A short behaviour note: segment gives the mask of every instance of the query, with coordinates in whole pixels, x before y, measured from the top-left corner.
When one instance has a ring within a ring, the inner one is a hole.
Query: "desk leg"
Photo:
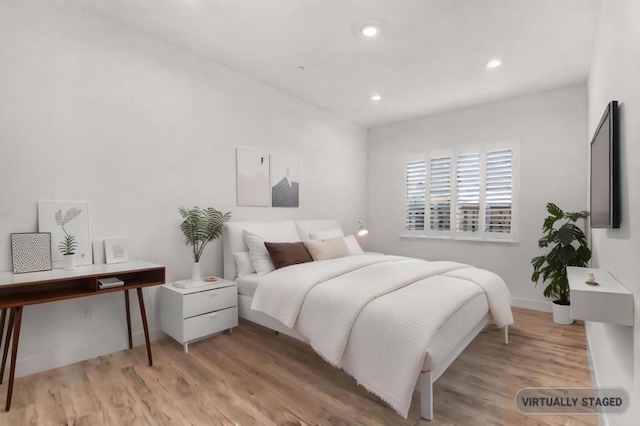
[[[139,301],[140,309],[142,320],[145,337],[149,364],[149,366],[153,366],[152,357],[148,327],[146,313],[143,296],[142,288],[137,288],[137,292]]]
[[[7,312],[8,308],[4,308],[1,310],[0,317],[0,348],[2,348],[2,341],[4,337],[4,333],[6,320]]]
[[[3,352],[2,363],[0,367],[0,384],[2,384],[4,379],[4,375],[7,357],[9,349],[9,345],[11,338],[13,330],[15,313],[16,308],[10,309],[8,328],[7,326],[7,333],[5,337]]]
[[[129,349],[133,349],[132,338],[131,320],[130,311],[130,307],[129,290],[124,290],[125,301],[126,309],[126,315],[127,323],[128,337]]]
[[[12,350],[12,355],[8,388],[7,394],[6,409],[7,413],[10,409],[13,389],[16,363],[17,359],[17,352],[19,341],[20,331],[21,325],[21,321],[23,306],[18,306],[20,307],[15,308],[14,329],[14,336]]]

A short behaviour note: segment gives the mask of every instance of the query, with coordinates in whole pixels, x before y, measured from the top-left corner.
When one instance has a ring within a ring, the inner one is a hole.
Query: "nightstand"
[[[188,344],[224,330],[232,331],[233,327],[237,327],[238,323],[237,297],[237,286],[235,282],[218,278],[216,282],[198,287],[186,289],[176,287],[171,284],[166,284],[160,287],[161,311],[161,327],[164,332],[183,345],[185,353],[188,353]]]

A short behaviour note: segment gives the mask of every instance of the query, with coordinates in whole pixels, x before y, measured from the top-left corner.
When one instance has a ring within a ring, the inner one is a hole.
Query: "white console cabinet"
[[[601,322],[629,326],[633,326],[634,312],[633,293],[626,288],[607,271],[602,269],[574,267],[567,267],[567,273],[570,289],[570,295],[572,318],[579,320]],[[593,273],[595,280],[600,284],[596,286],[585,283],[589,277],[589,273]]]
[[[185,289],[176,287],[171,284],[166,284],[160,287],[161,291],[161,324],[162,330],[183,345],[184,352],[188,353],[188,344],[208,336],[227,330],[232,331],[238,324],[238,312],[237,305],[238,299],[236,282],[219,278],[216,282],[202,286]]]

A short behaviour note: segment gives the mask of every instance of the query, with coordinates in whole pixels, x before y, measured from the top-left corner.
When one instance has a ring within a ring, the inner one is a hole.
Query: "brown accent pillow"
[[[288,266],[301,263],[312,262],[313,259],[303,242],[286,243],[264,242],[266,248],[270,255],[275,268],[278,269]]]
[[[313,258],[314,261],[326,260],[336,258],[350,256],[351,254],[343,238],[338,238],[334,239],[321,241],[314,240],[304,241],[306,248]]]

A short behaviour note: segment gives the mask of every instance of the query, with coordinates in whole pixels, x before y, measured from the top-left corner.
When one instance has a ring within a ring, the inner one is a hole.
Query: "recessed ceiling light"
[[[378,27],[374,25],[368,24],[361,28],[361,32],[364,36],[368,38],[372,38],[378,35],[379,31]]]
[[[502,61],[498,59],[493,59],[486,63],[486,68],[493,69],[498,67],[502,65]]]
[[[371,96],[371,100],[376,101],[380,101],[382,99],[380,95],[379,94],[375,94]]]

